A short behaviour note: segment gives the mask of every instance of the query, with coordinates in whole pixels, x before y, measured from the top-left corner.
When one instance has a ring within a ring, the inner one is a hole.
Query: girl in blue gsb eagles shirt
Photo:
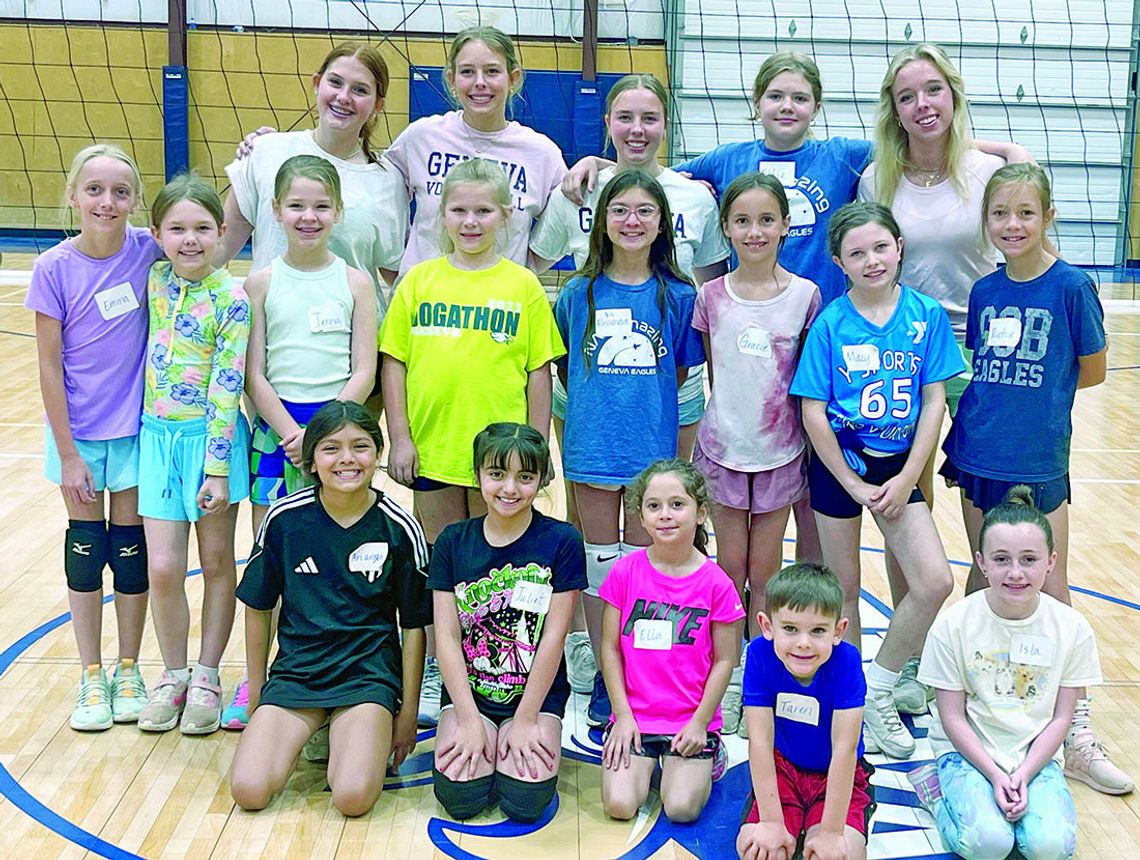
[[[837,574],[844,589],[844,615],[852,620],[845,638],[859,647],[858,603],[860,580],[859,543],[862,509],[869,508],[889,547],[901,561],[909,592],[898,604],[878,654],[868,668],[864,718],[867,749],[906,759],[915,749],[914,741],[900,720],[891,692],[906,659],[920,649],[927,631],[953,584],[935,524],[915,483],[937,440],[945,401],[944,381],[964,368],[946,313],[936,301],[898,284],[903,244],[897,223],[887,208],[874,203],[851,203],[832,216],[828,239],[832,257],[849,279],[849,291],[826,307],[809,330],[790,393],[802,397],[803,420],[814,449],[808,481],[825,563]]]

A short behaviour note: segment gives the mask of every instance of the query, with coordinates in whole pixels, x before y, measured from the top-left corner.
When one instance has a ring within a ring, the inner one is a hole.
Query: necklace
[[[935,170],[926,170],[910,165],[908,169],[912,176],[918,180],[917,184],[921,184],[923,187],[928,188],[939,183],[946,177],[947,171],[945,167],[941,166]]]
[[[461,115],[460,120],[465,133],[472,148],[477,156],[482,156],[486,150],[494,149],[510,126],[509,122],[501,129],[494,132],[482,132],[469,125],[465,118]]]

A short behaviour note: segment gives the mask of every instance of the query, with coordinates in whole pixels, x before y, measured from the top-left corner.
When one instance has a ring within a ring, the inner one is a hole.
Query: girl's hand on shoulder
[[[61,457],[61,487],[66,498],[78,504],[90,504],[96,500],[96,494],[93,475],[90,469],[80,454],[76,454],[68,457]]]
[[[531,779],[537,780],[541,773],[552,771],[557,759],[557,751],[549,749],[542,737],[541,731],[536,720],[516,716],[499,732],[498,747],[498,756],[500,761],[513,760],[519,779],[529,775]]]
[[[898,519],[906,508],[911,493],[916,485],[899,473],[874,490],[872,497],[873,502],[870,506],[872,512],[881,514],[888,520],[892,521]]]
[[[296,432],[282,439],[281,444],[287,456],[294,466],[300,467],[302,459],[302,452],[304,436],[304,428],[299,428]]]
[[[458,721],[455,734],[450,742],[437,749],[437,769],[454,782],[474,778],[478,770],[480,758],[489,764],[494,765],[495,750],[488,738],[481,716],[466,722]],[[463,777],[466,769],[467,776]]]
[[[805,860],[847,860],[847,849],[845,835],[841,833],[826,832],[820,829],[805,841],[803,856]]]
[[[583,185],[587,192],[592,192],[595,188],[599,171],[595,159],[591,156],[585,156],[572,166],[562,180],[561,189],[563,196],[576,204],[580,205],[584,202]]]
[[[616,718],[607,735],[603,749],[603,763],[605,768],[616,771],[630,766],[631,750],[641,751],[642,747],[640,734],[634,718],[631,714]]]
[[[742,856],[743,860],[791,860],[795,852],[796,840],[787,830],[782,820],[777,822],[760,822],[755,824],[750,836],[745,843]]]
[[[228,482],[228,478],[223,476],[206,476],[197,496],[197,506],[206,515],[224,512],[230,505],[230,496]]]
[[[412,752],[416,746],[417,712],[416,702],[400,708],[393,723],[393,729],[391,745],[393,768],[398,768]]]
[[[414,482],[418,474],[418,451],[410,438],[393,438],[388,458],[388,475],[402,485],[411,486]]]
[[[255,142],[258,136],[270,133],[275,133],[277,129],[267,126],[262,126],[247,134],[239,144],[236,150],[236,159],[241,160],[252,153]]]
[[[684,726],[680,733],[676,734],[671,742],[671,749],[676,753],[687,758],[697,754],[703,750],[708,743],[707,724],[695,716]]]

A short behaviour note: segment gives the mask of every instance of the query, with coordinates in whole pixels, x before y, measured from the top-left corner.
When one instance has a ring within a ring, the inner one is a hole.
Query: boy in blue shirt
[[[780,847],[790,859],[801,834],[805,836],[804,857],[865,859],[868,823],[876,805],[869,779],[873,769],[863,758],[862,720],[866,688],[859,650],[841,639],[849,619],[842,617],[843,591],[835,575],[822,565],[798,564],[783,569],[769,581],[766,591],[766,611],[758,614],[763,637],[752,640],[748,648],[743,685],[743,704],[749,732],[749,759],[753,790],[736,844],[738,855],[745,860],[778,856]]]

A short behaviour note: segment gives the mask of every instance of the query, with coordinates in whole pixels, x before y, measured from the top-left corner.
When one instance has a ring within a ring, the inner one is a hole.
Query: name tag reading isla
[[[609,309],[596,309],[595,314],[595,334],[599,337],[611,337],[631,334],[632,329],[632,312],[630,308],[611,308]]]
[[[310,331],[315,333],[345,331],[349,330],[347,310],[342,303],[333,301],[317,306],[310,306],[309,311],[309,317]]]
[[[765,358],[772,358],[772,349],[769,334],[766,330],[756,327],[749,327],[739,334],[737,343],[738,351],[742,354]]]
[[[673,623],[668,620],[659,620],[641,619],[635,621],[633,633],[634,639],[634,648],[643,650],[672,650]]]
[[[992,347],[1014,348],[1018,345],[1021,337],[1022,325],[1020,318],[995,317],[990,320],[987,335],[987,344]]]
[[[1011,662],[1027,665],[1043,666],[1047,667],[1052,665],[1054,643],[1047,637],[1022,634],[1012,636],[1009,652],[1009,658]]]
[[[849,372],[863,371],[868,372],[877,372],[880,368],[880,355],[878,347],[873,344],[851,344],[841,346],[845,363]]]
[[[553,590],[552,586],[534,582],[519,580],[513,587],[510,607],[518,610],[540,614],[544,614],[548,611]]]
[[[94,299],[101,315],[106,322],[126,314],[140,307],[131,284],[125,282],[95,294]]]
[[[775,708],[775,716],[818,727],[820,706],[818,701],[813,697],[791,693],[778,693]]]

